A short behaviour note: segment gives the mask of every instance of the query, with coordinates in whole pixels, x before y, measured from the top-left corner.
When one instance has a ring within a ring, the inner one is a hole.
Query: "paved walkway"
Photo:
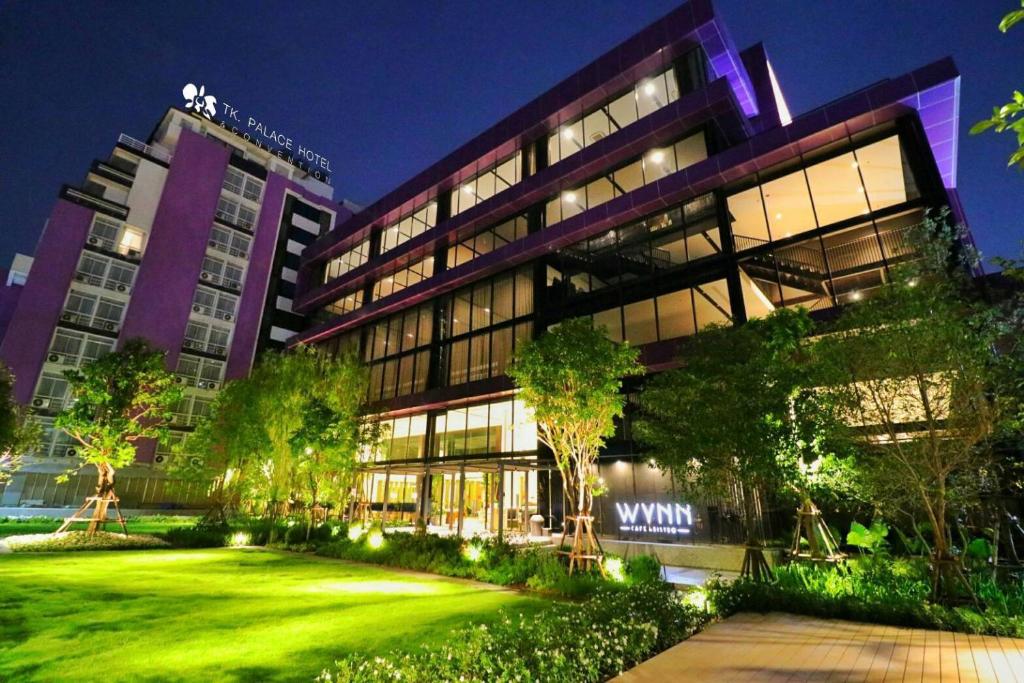
[[[739,572],[722,570],[715,570],[665,565],[662,569],[665,580],[679,588],[686,589],[704,585],[712,576],[718,576],[727,581],[731,582],[739,576]]]
[[[704,631],[614,679],[620,683],[658,683],[683,680],[709,682],[726,681],[992,681],[1024,683],[1024,640],[912,629],[773,613],[765,615],[742,613],[714,625]]]

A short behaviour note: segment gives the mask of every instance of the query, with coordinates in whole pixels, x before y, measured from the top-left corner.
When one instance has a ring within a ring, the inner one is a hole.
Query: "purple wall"
[[[229,156],[226,148],[191,131],[183,129],[170,167],[141,265],[138,273],[120,337],[121,342],[132,337],[145,337],[155,346],[166,350],[168,367],[175,368],[191,309],[192,299],[199,277]]]
[[[41,237],[35,256],[35,262],[10,322],[10,334],[6,335],[0,348],[0,357],[15,375],[14,399],[27,404],[31,399],[62,308],[92,221],[93,211],[65,200],[58,200]]]

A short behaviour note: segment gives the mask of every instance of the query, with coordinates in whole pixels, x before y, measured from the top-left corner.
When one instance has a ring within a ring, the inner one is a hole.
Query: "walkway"
[[[1024,683],[1024,640],[912,629],[773,613],[767,615],[743,613],[725,620],[614,679],[620,683],[650,683],[681,680],[708,681],[992,681]]]

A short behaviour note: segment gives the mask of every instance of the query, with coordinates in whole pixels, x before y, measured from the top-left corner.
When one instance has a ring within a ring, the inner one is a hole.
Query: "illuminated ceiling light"
[[[491,309],[489,308],[485,308],[483,309],[485,313],[491,313]]]
[[[470,195],[474,194],[474,191],[472,187],[468,185],[464,185],[462,188],[463,193],[470,194]]]
[[[856,291],[851,292],[850,297],[851,300],[856,301],[860,300],[862,297],[862,295],[860,291],[854,290]]]
[[[564,200],[570,203],[576,203],[576,194],[573,192],[567,192],[562,195]]]
[[[411,333],[407,333],[406,336],[408,338],[412,338],[415,336]]]
[[[654,82],[647,82],[643,87],[643,91],[645,95],[649,96],[653,96],[656,92],[656,88]]]
[[[453,318],[453,323],[459,323],[459,320],[457,318]]]
[[[858,187],[857,190],[857,192],[863,194],[864,192],[864,188],[862,187]]]
[[[780,220],[783,218],[783,214],[781,213],[777,213],[775,216],[776,220]]]
[[[565,128],[562,133],[563,137],[567,140],[572,140],[574,137],[574,131],[570,128]]]
[[[606,480],[602,477],[598,477],[598,482],[600,485],[604,485],[605,481]]]
[[[658,150],[653,152],[650,156],[650,158],[654,163],[659,164],[663,162],[664,158],[664,151]]]
[[[852,163],[851,161],[851,167],[856,169],[857,167],[858,169],[859,165],[857,161],[853,161]]]

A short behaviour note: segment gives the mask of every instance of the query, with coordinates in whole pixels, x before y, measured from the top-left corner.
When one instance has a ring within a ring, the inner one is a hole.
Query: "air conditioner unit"
[[[156,454],[154,458],[154,465],[161,465],[165,463],[168,459],[166,455],[162,454]]]
[[[185,378],[179,375],[176,375],[174,379],[175,383],[181,384],[185,382]]]
[[[109,331],[112,331],[116,329],[116,324],[112,322],[108,322],[104,324],[104,328]]]
[[[121,292],[126,292],[128,291],[128,287],[126,285],[122,284],[118,284],[116,287],[116,291]]]
[[[76,448],[72,447],[67,447],[64,452],[65,457],[74,457],[78,454]]]
[[[242,252],[239,252],[239,257],[244,259],[248,257],[248,253],[244,251],[240,251]]]
[[[32,402],[33,407],[38,408],[48,408],[50,404],[50,400],[45,398],[35,398]]]
[[[229,313],[227,313],[223,315],[223,320],[228,321],[234,320],[233,319],[233,315]]]
[[[61,316],[61,320],[66,321],[71,321],[74,319],[74,315],[71,313],[63,313]]]
[[[97,237],[91,235],[88,239],[88,243],[92,245],[96,245],[99,241]]]
[[[203,459],[198,456],[191,456],[189,459],[189,463],[191,467],[196,468],[201,468],[203,465]]]
[[[210,240],[208,244],[212,247],[217,247],[218,243],[216,241],[212,240]]]
[[[86,278],[84,274],[80,273],[76,273],[75,278],[78,281],[85,281]]]
[[[217,382],[212,381],[208,381],[207,384],[207,388],[210,389],[214,389],[214,390],[218,388],[218,386]]]
[[[199,313],[202,311],[202,307],[198,305],[193,305],[192,310],[194,312]]]
[[[137,250],[131,249],[129,249],[126,255],[132,258],[138,258],[141,254],[141,252]]]
[[[62,358],[59,354],[53,353],[50,353],[47,358],[48,361],[54,363],[59,363]]]
[[[210,275],[209,273],[205,271],[201,273],[200,278],[203,280],[209,280],[211,276]]]
[[[241,283],[236,281],[232,281],[228,283],[227,282],[227,286],[234,289],[241,289]]]

